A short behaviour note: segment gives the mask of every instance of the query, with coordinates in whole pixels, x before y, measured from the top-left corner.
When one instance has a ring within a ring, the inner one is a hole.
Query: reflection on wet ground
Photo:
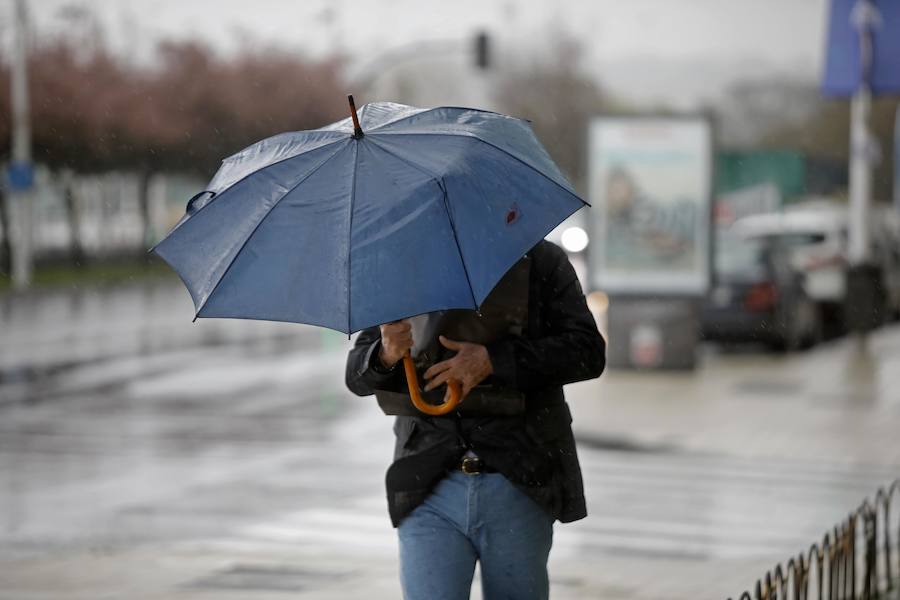
[[[77,369],[95,390],[175,361],[201,360],[204,348],[228,347],[245,356],[276,356],[300,348],[343,348],[347,337],[335,332],[293,324],[235,320],[198,320],[192,323],[193,308],[188,294],[174,282],[158,281],[120,287],[60,290],[22,295],[0,295],[0,313],[3,335],[0,341],[0,385],[4,386],[0,399],[38,400],[54,393],[46,387],[51,381],[66,394],[76,390],[85,383],[67,379],[66,374]],[[83,374],[92,363],[96,366],[96,373]]]
[[[0,597],[82,598],[111,597],[190,598],[232,590],[242,598],[261,598],[287,590],[305,598],[397,597],[395,546],[381,486],[392,449],[390,422],[372,402],[351,396],[343,387],[343,362],[348,343],[346,336],[300,325],[205,320],[192,324],[190,298],[175,284],[156,285],[0,300],[3,336],[0,340],[0,567]],[[734,596],[766,567],[801,550],[881,485],[897,476],[897,463],[853,459],[853,445],[846,445],[847,460],[737,451],[701,430],[716,424],[698,419],[684,437],[640,436],[678,414],[674,403],[640,397],[630,375],[612,373],[606,388],[580,387],[573,394],[590,517],[581,523],[558,527],[552,559],[554,598],[681,598]],[[714,394],[727,387],[708,385],[725,366],[712,361],[696,375],[641,376],[681,401],[681,412],[700,408],[737,432],[741,426],[740,407],[759,409],[757,398],[772,398],[779,407],[788,406],[807,382],[784,375],[738,379],[747,385],[727,384],[736,398],[690,398],[691,394]],[[604,414],[588,413],[586,404],[600,390],[616,390],[615,403],[604,396]],[[709,408],[723,401],[722,415]],[[724,362],[744,360],[729,354]]]

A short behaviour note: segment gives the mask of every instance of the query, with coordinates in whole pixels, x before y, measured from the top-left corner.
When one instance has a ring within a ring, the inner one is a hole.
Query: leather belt
[[[475,456],[464,456],[461,460],[459,468],[465,475],[472,475],[484,473],[494,473],[498,471],[488,466],[479,458]]]

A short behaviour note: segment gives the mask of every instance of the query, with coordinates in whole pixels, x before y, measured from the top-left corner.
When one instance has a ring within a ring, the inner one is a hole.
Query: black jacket
[[[571,416],[562,391],[563,384],[598,377],[605,367],[605,343],[586,304],[578,279],[564,251],[549,242],[541,242],[531,250],[528,322],[522,336],[503,339],[487,346],[494,372],[491,379],[494,385],[515,389],[525,393],[526,409],[524,415],[497,417],[463,417],[454,413],[440,417],[395,417],[396,444],[394,458],[386,478],[389,509],[394,527],[427,497],[434,485],[457,465],[468,448],[540,504],[553,517],[565,523],[586,517],[582,479],[571,428]],[[405,385],[402,368],[386,374],[372,367],[380,346],[380,330],[376,327],[361,331],[347,360],[346,385],[359,396],[372,395],[376,389],[397,389]]]

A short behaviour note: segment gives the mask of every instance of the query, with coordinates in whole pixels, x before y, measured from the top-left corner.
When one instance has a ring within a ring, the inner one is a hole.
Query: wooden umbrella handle
[[[449,381],[448,386],[450,390],[450,399],[441,404],[435,405],[425,402],[421,394],[415,366],[409,352],[403,357],[404,368],[407,380],[409,391],[413,404],[419,411],[432,416],[437,416],[446,414],[450,412],[459,404],[461,396],[461,388],[459,382],[455,381]]]

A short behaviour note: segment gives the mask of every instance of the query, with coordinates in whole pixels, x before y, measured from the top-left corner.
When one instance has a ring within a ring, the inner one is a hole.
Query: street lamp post
[[[895,115],[894,148],[893,155],[894,160],[893,177],[893,202],[895,211],[900,212],[900,105],[898,105]]]
[[[28,20],[26,0],[15,0],[14,13],[14,39],[11,72],[12,143],[11,160],[8,171],[9,199],[12,208],[11,215],[14,225],[11,229],[12,275],[14,289],[21,290],[30,286],[32,273],[32,232],[33,208],[29,191],[32,185],[33,177],[27,62],[28,46]]]
[[[880,14],[871,0],[857,0],[850,13],[851,26],[857,31],[859,46],[859,81],[851,99],[849,163],[849,188],[848,257],[850,264],[849,283],[849,313],[851,325],[855,331],[859,349],[864,356],[867,352],[868,332],[881,318],[879,312],[884,306],[879,306],[880,272],[870,259],[870,228],[872,165],[877,149],[869,125],[872,98],[873,30],[880,25]]]
[[[831,12],[828,33],[828,48],[823,90],[827,95],[851,98],[849,162],[848,258],[850,265],[848,272],[845,314],[848,327],[857,334],[861,348],[865,347],[867,333],[883,322],[886,300],[881,266],[872,258],[871,239],[872,166],[878,160],[879,150],[876,140],[870,131],[869,120],[872,99],[875,95],[900,92],[900,3],[895,0],[830,0]]]
[[[851,264],[856,265],[864,264],[869,258],[869,214],[870,210],[872,173],[871,168],[874,141],[869,130],[869,117],[871,110],[871,75],[873,55],[872,30],[878,23],[879,17],[876,8],[867,0],[859,0],[851,13],[852,24],[859,33],[860,67],[861,74],[859,84],[851,99],[851,121],[849,163],[849,242],[848,253]]]

